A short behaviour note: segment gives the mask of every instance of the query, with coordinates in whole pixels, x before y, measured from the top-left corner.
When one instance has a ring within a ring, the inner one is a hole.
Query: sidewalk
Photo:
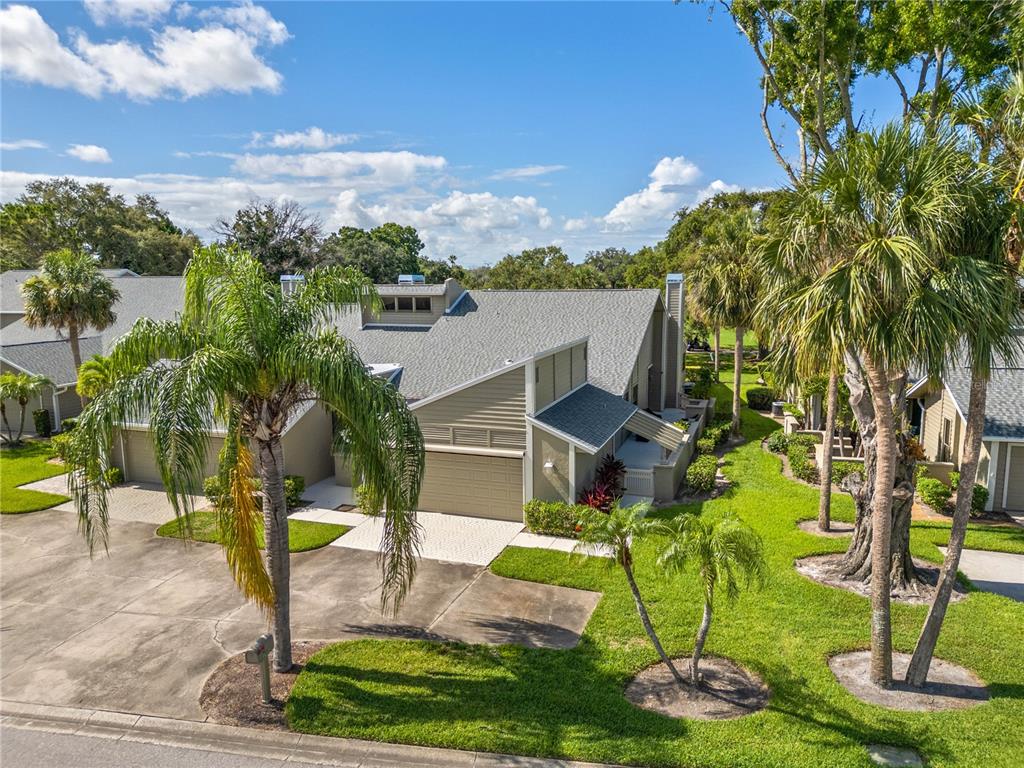
[[[274,731],[263,731],[203,722],[144,716],[127,713],[29,704],[0,700],[0,725],[5,727],[110,739],[293,762],[362,768],[376,767],[413,768],[440,766],[457,768],[609,768],[587,763],[402,745]]]

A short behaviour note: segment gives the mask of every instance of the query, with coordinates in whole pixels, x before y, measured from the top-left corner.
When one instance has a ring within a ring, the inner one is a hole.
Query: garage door
[[[148,431],[134,430],[126,430],[122,432],[126,466],[123,467],[128,481],[134,483],[149,483],[158,484],[162,482],[156,460],[152,436]],[[203,472],[204,476],[216,475],[218,456],[223,443],[222,438],[212,438],[207,453],[205,465]],[[114,448],[115,464],[121,459],[120,447],[115,439]]]
[[[457,514],[505,520],[523,521],[523,496],[522,459],[427,451],[426,457],[426,471],[420,495],[419,510]]]
[[[1006,471],[1007,472],[1005,509],[1016,512],[1024,512],[1024,445],[1020,444],[1010,445]]]

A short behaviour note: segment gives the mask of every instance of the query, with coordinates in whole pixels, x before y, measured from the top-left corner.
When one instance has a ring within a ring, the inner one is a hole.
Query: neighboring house
[[[21,287],[25,280],[39,273],[37,270],[9,270],[0,274],[0,329],[5,328],[12,323],[20,319],[24,314]],[[109,278],[135,277],[137,274],[127,269],[102,269],[100,273]]]
[[[377,286],[384,308],[378,316],[353,311],[338,318],[336,324],[374,374],[384,376],[405,395],[420,424],[426,444],[426,468],[419,509],[522,521],[524,502],[534,498],[574,501],[591,482],[602,457],[613,453],[627,463],[627,494],[668,500],[676,494],[706,415],[706,405],[679,406],[685,302],[682,275],[669,275],[664,289],[517,291],[464,290],[454,279],[439,285],[407,284]],[[283,436],[287,473],[303,475],[308,485],[330,478],[349,489],[359,484],[344,461],[331,455],[332,418],[318,405],[295,417]],[[131,480],[157,482],[159,477],[146,425],[127,425],[111,458]],[[134,286],[150,277],[119,280],[118,327],[103,335],[97,346],[103,350],[139,316],[152,316],[145,302],[139,302]],[[172,316],[181,303],[181,285],[156,287],[159,320]],[[9,349],[5,330],[2,357],[26,358],[21,334]],[[207,460],[212,475],[222,436],[214,432]],[[686,431],[671,423],[688,416],[694,419]],[[294,280],[285,280],[282,290],[294,290]]]
[[[989,493],[986,509],[1024,514],[1024,368],[999,360],[992,370],[988,389],[984,429],[977,481],[988,489]],[[953,368],[939,381],[925,379],[916,383],[907,394],[916,404],[911,413],[911,423],[916,427],[927,459],[949,469],[959,469],[963,454],[971,375],[969,368],[958,366]]]

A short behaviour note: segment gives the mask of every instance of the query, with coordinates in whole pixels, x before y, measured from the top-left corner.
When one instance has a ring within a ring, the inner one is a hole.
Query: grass
[[[44,441],[30,441],[19,447],[0,449],[0,514],[19,514],[43,510],[57,505],[69,500],[67,496],[17,488],[17,486],[62,474],[66,471],[62,465],[46,463],[50,457],[48,443]]]
[[[327,545],[349,530],[349,527],[341,525],[289,519],[289,551],[293,553],[317,549]],[[197,510],[191,514],[192,540],[209,543],[219,543],[220,539],[215,512],[208,510]],[[186,524],[184,520],[174,519],[160,526],[155,533],[160,536],[182,538]],[[260,524],[259,537],[260,549],[264,548],[262,524]]]
[[[798,521],[816,516],[817,491],[782,477],[779,458],[763,451],[757,443],[777,424],[745,408],[742,423],[748,442],[725,456],[724,472],[734,483],[724,495],[710,501],[666,510],[661,514],[735,512],[763,536],[772,578],[763,592],[745,592],[734,605],[719,601],[708,644],[709,653],[728,656],[760,674],[773,691],[766,711],[730,722],[677,721],[632,707],[621,693],[631,676],[657,660],[637,618],[623,575],[598,560],[583,561],[552,551],[508,548],[490,567],[501,576],[599,591],[604,594],[576,649],[554,650],[445,644],[422,641],[362,640],[332,645],[314,656],[299,676],[286,707],[291,728],[303,732],[464,749],[653,766],[863,767],[871,765],[863,744],[880,742],[916,748],[932,766],[1018,766],[1024,729],[1024,656],[1021,652],[1024,605],[981,591],[950,607],[936,653],[971,668],[989,684],[993,700],[974,709],[934,714],[894,712],[859,702],[837,683],[827,665],[829,655],[869,645],[869,601],[863,597],[810,582],[793,570],[794,558],[844,549],[845,542],[814,537],[795,528]],[[653,544],[637,546],[635,571],[662,639],[672,655],[688,656],[700,617],[699,587],[691,574],[667,580],[655,569]],[[897,650],[911,651],[927,607],[894,605],[893,634]],[[916,556],[938,562],[934,528],[914,527],[911,546]],[[848,496],[834,499],[836,518],[852,519],[853,507]]]

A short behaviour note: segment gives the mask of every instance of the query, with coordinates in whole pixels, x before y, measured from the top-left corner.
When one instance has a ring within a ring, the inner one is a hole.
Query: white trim
[[[426,443],[424,447],[425,452],[430,452],[460,454],[501,457],[508,458],[523,458],[526,451],[510,449],[480,448],[466,446],[456,446],[444,444],[432,444]]]
[[[982,437],[986,441],[997,443],[1005,443],[1024,444],[1024,438],[1018,437],[1008,437],[990,436],[986,435]]]
[[[561,345],[541,351],[532,355],[532,359],[536,360],[556,354],[567,349],[570,349],[581,344],[588,344],[589,340],[589,335],[587,335]]]
[[[527,422],[546,432],[562,439],[569,443],[578,447],[590,455],[594,455],[600,450],[600,446],[594,446],[542,422],[531,416],[526,416]]]
[[[588,384],[589,382],[585,381],[567,392],[566,393],[545,406],[539,411],[532,415],[538,416],[545,412],[553,406],[569,397]]]
[[[524,505],[533,498],[534,478],[533,474],[534,452],[533,429],[527,426],[526,433],[526,450],[524,455],[523,468],[523,501]]]
[[[123,430],[119,430],[118,433],[120,445],[124,480],[126,481],[130,480],[128,472],[128,467],[125,448]]]
[[[526,362],[525,367],[525,394],[526,400],[525,413],[528,415],[534,415],[536,410],[536,361],[532,359]]]
[[[460,295],[456,299],[448,308],[446,308],[443,314],[448,316],[458,305],[469,292],[468,289],[464,289]]]
[[[926,376],[920,379],[911,386],[904,397],[913,398],[919,389],[930,382],[930,378]]]
[[[660,378],[660,405],[659,410],[662,411],[666,408],[666,374],[667,350],[668,313],[667,309],[663,304],[662,313],[661,352]],[[685,368],[682,376],[685,380]]]
[[[1010,473],[1013,456],[1013,450],[1017,447],[1024,447],[1022,444],[1011,444],[1007,446],[1007,455],[1004,467],[1004,482],[1002,492],[1002,498],[1001,509],[1007,509],[1007,501]]]
[[[577,495],[576,490],[576,446],[570,443],[568,457],[569,493],[570,497],[569,502],[571,504],[575,503]]]
[[[425,405],[445,398],[458,392],[501,375],[512,371],[520,367],[524,367],[527,361],[526,359],[516,361],[497,369],[473,378],[453,387],[435,394],[428,397],[417,400],[409,405],[409,410],[415,410]]]
[[[989,468],[986,485],[989,492],[986,500],[985,511],[993,511],[995,503],[995,497],[994,488],[996,481],[998,471],[999,451],[999,443],[992,443],[989,452],[990,457],[989,464]]]

